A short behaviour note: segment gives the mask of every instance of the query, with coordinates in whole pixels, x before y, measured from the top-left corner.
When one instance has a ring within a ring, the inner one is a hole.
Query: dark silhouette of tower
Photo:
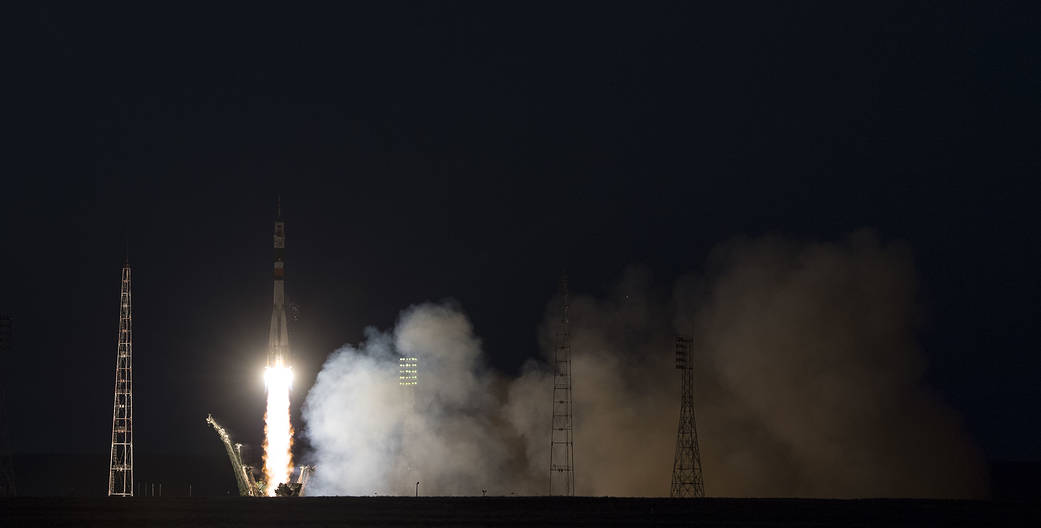
[[[675,343],[676,367],[681,373],[681,405],[670,497],[704,497],[704,490],[699,445],[697,434],[694,407],[693,388],[693,346],[694,342],[692,337],[677,336]]]
[[[0,497],[11,497],[16,495],[16,491],[6,410],[5,391],[6,387],[4,385],[7,379],[0,375]],[[10,356],[12,333],[12,324],[11,317],[6,314],[0,314],[0,361],[10,365]]]
[[[562,300],[561,317],[555,345],[551,440],[550,457],[550,495],[574,496],[575,491],[574,447],[573,440],[573,404],[571,358],[568,313],[568,288],[566,274],[561,279],[560,287]]]
[[[122,270],[115,378],[110,463],[107,495],[112,496],[134,496],[133,465],[133,446],[132,345],[131,295],[131,270],[127,260]]]

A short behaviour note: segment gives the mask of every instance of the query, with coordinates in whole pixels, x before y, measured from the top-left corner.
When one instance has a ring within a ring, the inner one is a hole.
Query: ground
[[[419,497],[257,498],[151,498],[123,499],[93,498],[26,498],[0,499],[0,526],[143,526],[156,527],[247,526],[254,528],[269,526],[664,526],[682,525],[707,527],[724,526],[1041,526],[1041,502],[1016,502],[904,500],[692,499],[499,497]]]

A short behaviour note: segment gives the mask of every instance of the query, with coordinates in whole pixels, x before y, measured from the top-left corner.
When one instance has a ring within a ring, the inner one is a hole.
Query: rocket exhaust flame
[[[293,466],[291,447],[294,432],[290,420],[290,405],[289,396],[292,380],[292,369],[279,361],[275,365],[266,367],[264,377],[267,394],[267,404],[265,417],[264,472],[266,483],[266,494],[273,497],[278,484],[289,482]]]

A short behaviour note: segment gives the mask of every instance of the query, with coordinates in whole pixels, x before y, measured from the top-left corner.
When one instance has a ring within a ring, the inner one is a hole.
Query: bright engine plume
[[[290,405],[289,394],[292,382],[292,369],[279,362],[272,366],[265,367],[264,377],[267,395],[267,404],[265,416],[264,473],[267,484],[267,495],[274,496],[278,484],[289,482],[293,467],[291,448],[294,433],[290,420]]]

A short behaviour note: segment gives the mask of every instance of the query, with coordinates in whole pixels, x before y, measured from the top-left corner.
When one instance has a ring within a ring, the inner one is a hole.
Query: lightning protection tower
[[[133,465],[133,437],[132,433],[133,415],[132,376],[132,331],[131,308],[131,270],[127,260],[122,270],[116,364],[109,476],[108,483],[108,496],[134,496]]]
[[[571,349],[570,344],[568,312],[568,288],[566,274],[561,278],[560,289],[562,302],[561,309],[561,316],[555,344],[551,441],[550,454],[550,495],[573,496],[575,491],[574,447],[573,438],[573,406]]]
[[[693,398],[693,337],[676,336],[675,345],[676,367],[681,373],[681,405],[670,497],[704,497],[704,490],[699,445],[697,434]]]

